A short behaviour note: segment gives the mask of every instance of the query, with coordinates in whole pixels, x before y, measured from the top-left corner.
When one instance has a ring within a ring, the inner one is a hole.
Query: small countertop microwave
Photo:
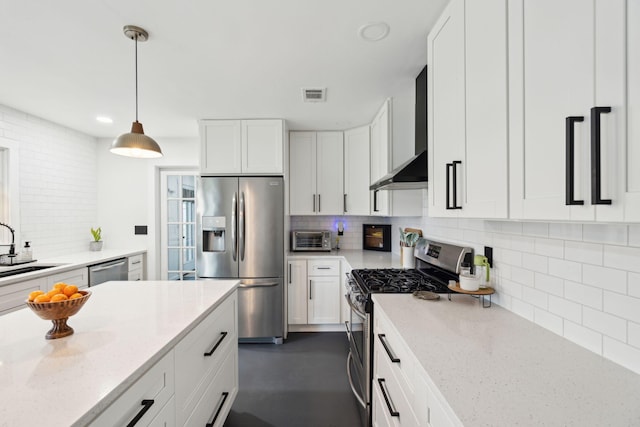
[[[320,231],[306,230],[300,230],[296,231],[291,231],[291,251],[331,251],[331,231],[325,230]]]

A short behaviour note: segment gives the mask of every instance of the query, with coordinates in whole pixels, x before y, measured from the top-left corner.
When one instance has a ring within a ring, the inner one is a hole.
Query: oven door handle
[[[348,336],[350,337],[351,335],[349,327],[349,322],[347,321],[343,322],[345,323],[345,327],[347,335]]]
[[[366,408],[367,406],[363,399],[357,392],[352,379],[351,370],[351,363],[353,358],[352,353],[350,350],[347,359],[347,368],[348,380],[352,391],[355,397],[360,404],[363,408]]]
[[[364,320],[366,321],[366,313],[363,312],[354,305],[349,298],[348,295],[345,295],[345,298],[352,311]]]

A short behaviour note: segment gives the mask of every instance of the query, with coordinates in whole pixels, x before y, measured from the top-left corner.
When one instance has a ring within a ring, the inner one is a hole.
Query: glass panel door
[[[165,280],[195,280],[196,276],[195,265],[195,215],[196,173],[191,171],[172,171],[166,170],[161,172],[161,266],[160,277]]]

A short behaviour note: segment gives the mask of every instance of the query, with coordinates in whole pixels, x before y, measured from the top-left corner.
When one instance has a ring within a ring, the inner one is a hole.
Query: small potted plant
[[[418,233],[414,232],[404,232],[401,227],[400,230],[401,261],[403,268],[415,268],[415,262],[414,253],[415,247],[420,237]]]
[[[90,250],[93,251],[101,251],[103,246],[103,242],[101,239],[101,227],[96,228],[98,229],[91,228],[91,233],[93,237],[94,240],[90,242]]]

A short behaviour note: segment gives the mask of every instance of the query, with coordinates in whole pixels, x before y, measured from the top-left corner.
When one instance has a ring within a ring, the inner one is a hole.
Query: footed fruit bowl
[[[46,333],[45,339],[55,339],[65,337],[74,333],[74,329],[67,325],[67,319],[77,313],[91,296],[91,291],[76,291],[84,296],[57,302],[36,302],[26,301],[26,303],[32,311],[36,313],[41,318],[45,320],[51,320],[53,323],[53,328]]]

